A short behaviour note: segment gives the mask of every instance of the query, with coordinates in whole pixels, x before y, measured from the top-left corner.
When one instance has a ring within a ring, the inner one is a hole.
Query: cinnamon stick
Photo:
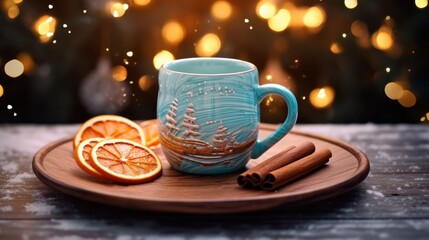
[[[239,175],[237,179],[238,184],[242,187],[248,188],[253,187],[258,185],[260,183],[255,182],[253,178],[251,176],[254,172],[258,171],[263,168],[267,166],[265,165],[271,164],[272,159],[279,159],[280,156],[294,148],[296,147],[294,146],[286,146],[284,150],[270,158],[260,163],[248,170]]]
[[[268,173],[261,184],[261,188],[265,190],[273,190],[294,180],[311,172],[327,163],[332,155],[331,151],[327,149],[322,149],[306,157],[294,162],[290,164]]]
[[[286,149],[272,157],[243,173],[238,177],[237,181],[240,186],[245,187],[252,187],[259,186],[268,173],[282,167],[308,155],[315,151],[315,147],[312,142],[306,141],[294,147],[292,146],[286,148]]]

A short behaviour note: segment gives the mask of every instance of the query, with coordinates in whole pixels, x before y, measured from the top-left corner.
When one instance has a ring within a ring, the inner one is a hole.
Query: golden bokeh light
[[[118,18],[123,16],[128,8],[129,7],[128,4],[124,4],[119,2],[115,2],[110,5],[110,12],[113,17]]]
[[[330,51],[335,54],[339,54],[343,51],[341,46],[337,43],[335,42],[333,43],[332,43],[330,47]]]
[[[159,52],[154,56],[153,61],[154,66],[158,71],[164,63],[174,60],[175,58],[173,54],[166,50],[163,50]]]
[[[319,108],[324,108],[328,107],[333,103],[335,96],[335,91],[330,87],[324,87],[322,88],[317,88],[311,91],[309,97],[310,102],[314,107]]]
[[[358,0],[344,0],[344,5],[347,7],[345,8],[352,9],[356,8],[358,4]]]
[[[29,54],[25,53],[20,53],[19,55],[18,53],[17,60],[21,62],[23,62],[22,63],[24,67],[24,73],[27,74],[27,75],[32,73],[34,69],[36,64],[35,64],[33,59]]]
[[[54,17],[47,15],[45,15],[41,17],[35,22],[34,27],[35,30],[39,35],[41,42],[47,42],[54,35],[56,27],[57,21]]]
[[[117,81],[122,81],[126,80],[127,76],[127,70],[124,66],[120,65],[118,65],[112,69],[112,78]]]
[[[233,10],[232,5],[227,1],[222,0],[214,2],[211,8],[211,13],[213,16],[214,17],[220,20],[224,20],[229,18],[232,14]]]
[[[209,33],[205,35],[196,43],[195,50],[195,51],[198,56],[205,57],[209,57],[214,55],[220,51],[221,47],[221,41],[219,37],[215,34],[213,33]]]
[[[428,0],[415,0],[415,3],[416,7],[420,8],[420,9],[424,8],[428,6]]]
[[[18,6],[14,4],[10,6],[7,9],[7,14],[10,19],[14,19],[19,16],[20,12],[20,10]]]
[[[14,0],[12,1],[16,4],[19,4],[23,2],[23,0]]]
[[[138,6],[144,6],[148,5],[151,1],[152,0],[133,0],[133,3]]]
[[[168,42],[172,44],[178,44],[184,39],[185,35],[185,29],[179,22],[172,20],[170,21],[169,21],[162,27],[162,31],[161,32],[164,39]]]
[[[258,16],[264,19],[268,19],[272,17],[276,14],[277,10],[276,4],[272,1],[268,0],[260,0],[256,6],[256,12]]]
[[[402,87],[402,86],[395,82],[388,82],[390,83],[386,84],[384,91],[385,91],[386,96],[393,100],[396,100],[402,97],[404,91]]]
[[[363,37],[368,36],[368,32],[366,24],[364,22],[357,20],[353,22],[351,26],[351,31],[354,36],[359,37]]]
[[[386,26],[382,26],[379,30],[374,33],[371,38],[371,42],[374,47],[380,50],[388,50],[392,47],[394,42],[392,30],[391,28]]]
[[[322,25],[325,21],[325,12],[322,7],[317,6],[313,6],[315,7],[310,7],[305,14],[303,18],[303,21],[304,25],[310,28],[316,28]]]
[[[4,87],[3,89],[2,85],[0,85],[0,97],[2,97],[4,93]]]
[[[24,66],[23,63],[16,59],[13,59],[11,60],[5,64],[4,69],[5,73],[10,77],[14,78],[18,77],[23,74],[24,70]]]
[[[407,107],[408,108],[414,106],[416,103],[416,99],[415,94],[408,90],[404,90],[402,95],[398,100],[398,101],[403,107]]]
[[[288,26],[290,22],[291,18],[291,15],[289,11],[285,9],[280,9],[277,13],[277,14],[272,17],[268,20],[268,25],[271,30],[277,32],[281,32],[285,30]]]
[[[153,83],[153,81],[151,77],[147,75],[142,75],[144,76],[141,76],[138,83],[140,88],[142,91],[146,91],[150,89]]]

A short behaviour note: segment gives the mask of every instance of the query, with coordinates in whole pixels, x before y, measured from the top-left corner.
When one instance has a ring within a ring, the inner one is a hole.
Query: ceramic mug
[[[163,65],[159,72],[159,88],[157,106],[157,116],[162,150],[171,166],[179,171],[196,174],[218,174],[236,171],[244,167],[251,158],[257,158],[289,132],[296,122],[298,108],[295,96],[286,88],[277,84],[258,85],[258,69],[252,64],[241,60],[225,58],[200,58],[196,57],[171,61]],[[288,115],[283,124],[269,136],[262,140],[258,140],[258,129],[260,122],[260,114],[259,103],[267,94],[277,94],[283,97],[288,107]]]

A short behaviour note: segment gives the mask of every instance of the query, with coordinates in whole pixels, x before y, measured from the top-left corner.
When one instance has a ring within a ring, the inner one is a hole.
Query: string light
[[[214,55],[219,52],[219,51],[221,47],[221,41],[217,35],[213,33],[209,33],[205,35],[196,43],[195,50],[196,54],[199,56],[205,57],[209,57]]]
[[[288,26],[291,19],[291,15],[289,11],[285,9],[280,9],[277,13],[277,14],[272,17],[268,20],[268,25],[271,30],[275,32],[281,32],[285,30]]]
[[[158,71],[164,63],[174,60],[175,58],[173,54],[166,50],[163,50],[159,52],[154,56],[153,61],[154,66]]]
[[[127,70],[124,66],[120,65],[118,65],[112,69],[112,78],[117,81],[124,81],[127,77]]]
[[[13,59],[11,60],[5,64],[4,69],[5,73],[10,77],[14,78],[18,77],[23,74],[24,70],[24,65],[20,61],[16,59]]]
[[[125,54],[129,57],[132,57],[133,56],[133,52],[131,51],[129,51]]]
[[[274,2],[273,1],[261,0],[263,1],[259,1],[256,6],[256,12],[258,16],[264,19],[268,19],[272,17],[276,14],[277,10],[277,8]]]
[[[216,18],[220,20],[224,20],[229,18],[232,14],[233,10],[231,4],[227,1],[219,0],[221,1],[218,1],[214,2],[211,8],[211,14]]]
[[[322,88],[317,88],[311,91],[309,97],[310,102],[314,107],[319,108],[325,108],[331,105],[333,102],[335,95],[335,91],[330,87],[324,87]]]
[[[173,45],[178,44],[184,39],[185,35],[185,30],[183,26],[178,22],[174,20],[170,20],[172,21],[169,21],[163,26],[162,31],[162,35],[165,40]]]

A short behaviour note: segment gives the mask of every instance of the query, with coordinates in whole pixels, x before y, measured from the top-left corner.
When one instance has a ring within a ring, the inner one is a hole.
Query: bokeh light
[[[153,83],[153,81],[151,77],[147,75],[144,75],[139,78],[139,83],[138,81],[139,86],[142,91],[148,91],[151,87]]]
[[[2,97],[4,93],[4,87],[3,89],[2,85],[0,85],[0,97]]]
[[[272,1],[268,0],[260,0],[256,6],[256,12],[258,16],[264,19],[268,19],[272,17],[276,14],[277,10],[276,4]]]
[[[427,7],[428,3],[428,0],[415,0],[415,3],[416,7],[417,7],[421,9]]]
[[[358,0],[344,0],[344,5],[347,7],[345,8],[352,9],[356,8],[358,4]]]
[[[34,25],[35,32],[39,34],[39,37],[41,41],[42,42],[47,42],[54,35],[56,27],[57,20],[53,17],[48,15],[44,15],[37,20],[36,21]]]
[[[232,14],[233,10],[232,5],[227,1],[219,0],[221,1],[218,1],[214,2],[211,8],[211,14],[216,18],[220,20],[224,20],[229,18]]]
[[[291,19],[291,15],[288,10],[284,9],[280,9],[277,14],[272,17],[268,20],[268,25],[271,30],[277,32],[281,32],[285,30],[288,26]]]
[[[316,28],[323,24],[325,20],[325,14],[324,10],[321,7],[317,6],[313,6],[315,7],[310,7],[305,14],[303,18],[303,21],[304,25],[310,28]]]
[[[18,77],[23,74],[24,70],[24,66],[23,63],[16,59],[13,59],[11,60],[5,64],[4,69],[5,73],[10,77],[14,78]]]
[[[18,17],[20,13],[20,9],[19,8],[15,3],[9,2],[9,4],[7,4],[8,2],[7,0],[4,4],[4,8],[5,8],[7,12],[7,16],[11,19],[14,19]]]
[[[330,47],[330,51],[335,54],[340,54],[342,51],[342,47],[338,44],[340,43],[333,42],[335,43],[332,43]]]
[[[129,6],[128,4],[124,4],[119,2],[115,2],[110,5],[110,12],[113,17],[117,18],[122,17],[125,13]]]
[[[124,81],[127,77],[127,70],[124,66],[120,65],[118,65],[112,69],[112,78],[117,81]]]
[[[214,55],[219,52],[219,51],[221,47],[221,41],[219,37],[215,34],[213,33],[209,33],[205,35],[196,43],[195,50],[195,51],[198,56],[205,57],[209,57]]]
[[[317,88],[311,91],[309,97],[310,103],[316,108],[324,108],[328,107],[333,103],[335,96],[335,91],[330,87],[325,87],[321,88]]]
[[[133,3],[138,6],[144,6],[148,5],[151,1],[152,0],[133,0]]]
[[[398,101],[403,107],[407,107],[408,108],[414,106],[416,103],[416,98],[413,92],[412,92],[408,90],[404,90],[402,95],[398,100]]]
[[[388,50],[392,47],[394,42],[392,30],[390,27],[386,26],[382,26],[382,27],[372,35],[371,42],[374,47],[380,50]]]
[[[153,59],[153,64],[156,69],[159,70],[164,63],[174,60],[175,58],[173,54],[166,50],[162,50],[155,55]]]
[[[403,96],[403,89],[401,85],[395,82],[390,82],[387,84],[386,85],[384,90],[387,97],[393,100],[396,100]]]
[[[178,44],[184,39],[185,35],[185,30],[183,26],[178,22],[174,20],[170,20],[172,21],[168,21],[162,28],[162,35],[164,39],[168,42],[172,44]]]
[[[16,59],[22,63],[24,67],[24,73],[28,75],[32,73],[36,65],[34,62],[33,58],[28,54],[26,53],[19,53]]]

